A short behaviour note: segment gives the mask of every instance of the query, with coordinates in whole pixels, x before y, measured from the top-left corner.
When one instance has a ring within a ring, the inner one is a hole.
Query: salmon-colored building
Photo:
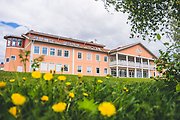
[[[19,53],[20,49],[27,50],[31,51],[29,59],[29,63],[28,61],[26,71],[30,72],[33,70],[31,66],[33,62],[33,60],[41,55],[44,55],[44,61],[40,65],[40,71],[43,72],[56,71],[56,73],[62,73],[62,69],[64,74],[78,74],[80,73],[84,75],[97,76],[105,76],[108,74],[119,77],[145,77],[156,76],[156,72],[155,67],[154,60],[157,57],[151,53],[145,46],[140,43],[132,44],[124,46],[111,50],[105,48],[105,45],[69,38],[54,35],[38,32],[32,30],[27,33],[20,36],[13,36],[9,35],[4,37],[7,41],[5,57],[5,61],[4,70],[7,71],[17,71],[22,72],[24,68],[20,58],[19,57]]]

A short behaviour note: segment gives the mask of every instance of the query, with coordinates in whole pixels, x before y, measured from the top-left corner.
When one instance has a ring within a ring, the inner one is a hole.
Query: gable
[[[134,45],[130,47],[125,48],[118,51],[118,52],[126,54],[130,54],[131,55],[144,57],[149,58],[155,59],[157,57],[155,56],[146,48],[144,48],[146,47],[141,44],[137,44],[135,45]]]

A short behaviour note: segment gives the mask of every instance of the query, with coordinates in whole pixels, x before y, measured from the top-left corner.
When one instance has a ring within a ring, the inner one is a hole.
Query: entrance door
[[[134,70],[129,70],[129,77],[134,77]]]

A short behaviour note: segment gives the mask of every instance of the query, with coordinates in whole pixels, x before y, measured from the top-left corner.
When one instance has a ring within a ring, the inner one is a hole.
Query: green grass
[[[46,120],[50,119],[77,120],[102,120],[106,119],[115,120],[165,120],[171,120],[180,119],[180,115],[177,113],[180,113],[180,104],[179,92],[175,91],[176,83],[172,82],[156,81],[152,79],[132,78],[114,78],[106,79],[106,77],[101,77],[83,76],[80,81],[76,75],[65,75],[67,78],[67,80],[63,82],[56,80],[59,75],[55,74],[53,80],[49,81],[45,81],[43,78],[39,79],[35,79],[31,77],[31,73],[4,72],[0,72],[0,81],[4,81],[7,83],[5,88],[0,88],[0,119],[13,119],[15,118],[8,113],[8,109],[13,106],[14,106],[11,99],[11,95],[16,92],[21,94],[27,98],[26,102],[24,105],[17,107],[22,111],[18,115],[18,119],[38,119]],[[116,108],[116,114],[110,117],[106,117],[100,114],[97,108],[100,103],[105,101],[111,102]],[[52,105],[61,101],[66,103],[70,106],[62,113],[57,113],[52,110]],[[40,100],[43,95],[47,95],[49,97],[49,101],[45,102],[45,103]],[[73,99],[70,99],[68,95],[70,91],[76,95]],[[64,82],[71,82],[71,86],[66,86]],[[97,79],[101,79],[104,83],[97,83]],[[9,82],[10,79],[16,79],[14,83]],[[88,93],[88,97],[83,96],[83,92]],[[85,101],[88,106],[81,107]],[[21,79],[24,77],[26,77],[26,82]],[[125,86],[129,91],[124,91]]]

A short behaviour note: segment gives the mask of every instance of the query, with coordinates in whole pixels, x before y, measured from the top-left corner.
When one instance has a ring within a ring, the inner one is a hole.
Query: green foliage
[[[11,99],[11,95],[17,92],[21,94],[26,97],[27,101],[23,106],[19,106],[20,111],[18,119],[40,119],[44,120],[51,119],[56,120],[60,119],[65,120],[102,120],[106,119],[115,120],[133,120],[135,119],[140,120],[153,119],[162,120],[168,119],[168,120],[180,118],[179,111],[180,106],[179,101],[179,93],[174,82],[155,81],[151,79],[131,78],[111,78],[107,79],[104,77],[93,77],[87,76],[83,77],[81,82],[76,75],[64,75],[68,78],[64,82],[56,80],[59,75],[54,75],[53,81],[45,81],[42,76],[40,79],[35,79],[31,77],[31,73],[0,72],[0,77],[1,81],[5,81],[7,83],[5,88],[0,88],[0,119],[13,119],[13,117],[8,113],[8,109],[13,106]],[[101,102],[106,101],[113,103],[116,107],[116,115],[111,117],[107,118],[101,115],[100,112],[96,111],[95,114],[89,114],[96,109]],[[67,103],[68,108],[62,113],[57,113],[52,110],[52,105],[61,101]],[[41,96],[46,95],[50,98],[47,102],[41,102]],[[73,91],[75,98],[69,98],[68,94]],[[99,79],[103,80],[103,83],[100,84],[94,81]],[[84,99],[83,92],[87,92],[89,96]],[[71,86],[66,86],[65,82],[71,82]],[[128,92],[122,90],[125,86],[128,90]],[[15,82],[10,82],[9,79],[15,79]],[[21,79],[26,76],[26,80]]]
[[[115,10],[119,12],[128,13],[128,20],[130,21],[131,29],[132,32],[131,37],[134,37],[135,34],[140,34],[144,40],[147,38],[150,40],[156,40],[157,33],[158,35],[157,39],[159,39],[161,35],[163,35],[166,33],[172,33],[173,32],[171,28],[173,21],[178,21],[179,23],[180,18],[179,13],[180,15],[180,1],[178,0],[102,0],[105,4],[106,9],[108,9],[110,7],[114,7]],[[160,35],[160,32],[161,33],[163,34]]]
[[[29,60],[30,51],[24,50],[20,50],[19,53],[19,58],[22,60],[19,62],[22,62],[24,67],[24,72],[26,72],[26,64]]]
[[[78,103],[79,107],[77,108],[82,109],[83,109],[88,111],[94,114],[97,113],[97,105],[95,104],[93,99],[89,100],[86,98],[85,97],[83,101],[79,101]]]
[[[38,57],[34,59],[33,58],[33,62],[31,66],[33,69],[33,71],[38,70],[40,66],[40,61],[41,63],[44,59],[44,55],[42,55]]]
[[[180,51],[179,53],[180,47],[180,42],[175,42],[174,44],[170,45],[168,44],[170,43],[166,43],[164,44],[168,47],[166,51],[164,52],[160,50],[160,57],[156,60],[155,61],[155,62],[157,66],[157,71],[158,71],[163,74],[162,78],[166,80],[171,80],[180,82]]]

